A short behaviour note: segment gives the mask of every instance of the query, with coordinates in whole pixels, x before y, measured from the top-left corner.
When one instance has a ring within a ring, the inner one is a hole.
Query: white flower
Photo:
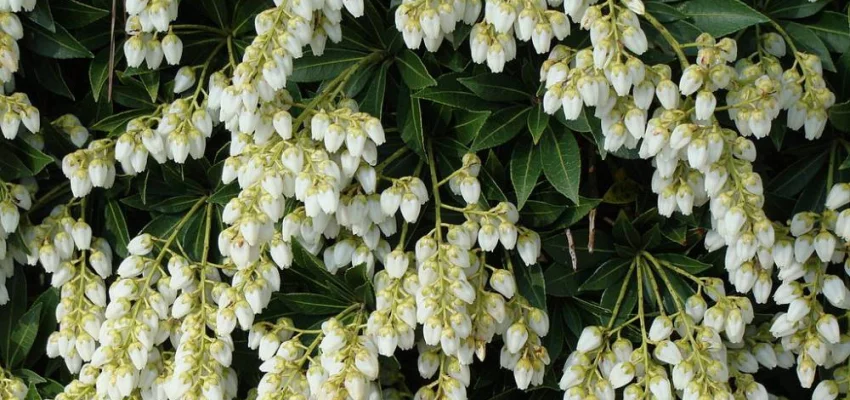
[[[173,93],[177,94],[185,91],[194,85],[196,79],[194,70],[191,67],[185,66],[179,69],[176,76],[175,76]]]
[[[576,348],[577,351],[584,353],[597,349],[602,344],[602,331],[600,327],[594,326],[590,326],[584,328],[579,338]]]
[[[635,368],[631,362],[625,361],[627,362],[620,362],[614,365],[609,374],[608,378],[613,388],[617,389],[624,386],[632,381],[635,375]]]

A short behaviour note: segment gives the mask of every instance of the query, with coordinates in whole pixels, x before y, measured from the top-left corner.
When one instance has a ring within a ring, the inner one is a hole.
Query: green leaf
[[[407,146],[417,154],[428,162],[425,152],[424,134],[421,105],[419,99],[405,95],[407,91],[403,91],[400,100],[398,113],[400,117],[398,121],[402,124],[401,129],[401,138]]]
[[[227,28],[230,21],[230,7],[228,1],[216,0],[201,0],[201,5],[207,16],[221,28]]]
[[[123,132],[128,122],[135,118],[151,114],[154,111],[150,109],[136,109],[125,111],[111,115],[95,123],[90,129],[97,131],[114,132],[121,130]]]
[[[28,387],[28,390],[24,400],[41,400],[42,398],[37,389],[36,388],[35,384],[31,383],[30,383]]]
[[[556,221],[567,209],[562,205],[549,203],[537,200],[528,200],[524,207],[520,212],[523,223],[528,226],[536,228],[549,225]]]
[[[32,175],[36,175],[46,167],[54,162],[53,158],[32,146],[24,141],[17,141],[15,142],[5,143],[9,148],[15,150],[20,160],[27,169]]]
[[[467,92],[465,88],[458,82],[454,79],[452,75],[447,74],[440,78],[437,86],[426,88],[413,94],[414,98],[426,100],[451,107],[468,111],[489,111],[489,106],[486,101],[471,93]]]
[[[791,19],[805,18],[816,14],[827,5],[829,4],[830,0],[818,0],[814,2],[811,2],[807,0],[775,0],[770,5],[767,12],[772,18]]]
[[[32,70],[36,79],[43,87],[51,92],[69,99],[73,101],[75,99],[66,82],[63,76],[62,71],[58,63],[53,60],[48,60],[40,59],[32,65]]]
[[[356,297],[352,290],[337,277],[329,272],[322,261],[308,251],[297,241],[292,241],[293,261],[293,267],[288,270],[311,282],[317,287],[325,289],[324,293],[334,293],[342,296],[341,298],[356,300]]]
[[[542,104],[532,108],[528,115],[527,126],[532,136],[534,145],[538,144],[548,124],[550,116],[543,111]]]
[[[609,204],[628,204],[634,202],[641,190],[641,186],[635,181],[630,179],[619,181],[610,186],[604,195],[602,201]]]
[[[665,23],[681,20],[687,18],[687,15],[683,14],[682,12],[671,6],[662,2],[656,1],[648,1],[644,3],[646,11],[654,17],[660,22]]]
[[[693,19],[694,25],[716,37],[724,36],[741,30],[752,25],[768,22],[768,18],[739,0],[694,0],[681,3],[679,10]]]
[[[317,293],[286,293],[279,297],[289,308],[296,312],[311,315],[326,315],[337,314],[352,305],[337,298]]]
[[[467,144],[477,137],[481,129],[491,114],[490,111],[473,112],[461,110],[457,110],[453,113],[455,114],[454,129],[457,132],[456,139],[462,143]]]
[[[289,78],[292,82],[315,82],[333,78],[337,76],[347,68],[355,64],[368,54],[362,52],[338,48],[334,49],[326,49],[322,56],[317,56],[309,54],[295,61],[293,73]]]
[[[838,53],[845,53],[850,45],[850,26],[847,15],[830,11],[819,13],[816,22],[805,25],[819,37],[820,37],[830,51]]]
[[[19,159],[15,153],[11,152],[11,149],[8,149],[3,146],[0,146],[0,178],[7,180],[13,180],[28,176],[32,176],[32,174],[23,162]]]
[[[591,210],[595,208],[601,203],[601,199],[593,199],[580,196],[580,202],[578,205],[568,206],[563,214],[552,228],[555,229],[562,229],[570,227],[581,220],[588,215]]]
[[[389,68],[389,62],[384,62],[378,69],[378,70],[367,89],[363,99],[360,103],[360,110],[376,117],[380,119],[382,115],[385,93],[387,77],[387,73]]]
[[[541,266],[537,264],[526,266],[522,264],[513,269],[516,275],[517,287],[520,294],[527,299],[532,306],[543,310],[547,310],[546,301],[546,285]]]
[[[41,317],[42,304],[36,304],[31,308],[17,321],[16,328],[12,331],[8,355],[6,358],[8,365],[15,366],[20,362],[23,361],[29,352],[36,338]]]
[[[618,326],[626,321],[632,314],[638,302],[637,287],[636,279],[622,279],[622,281],[614,281],[603,291],[600,301],[600,306],[604,308],[608,311],[600,321],[600,323],[607,323],[610,318],[620,293],[624,285],[628,284],[621,304],[614,322],[613,326]]]
[[[34,22],[48,31],[52,33],[56,33],[56,27],[50,5],[49,1],[37,1],[32,11],[24,14],[30,21]]]
[[[437,81],[430,75],[424,64],[417,54],[405,48],[396,58],[397,64],[402,78],[407,86],[413,90],[419,90],[428,87],[437,85]]]
[[[615,221],[612,234],[616,243],[629,246],[636,250],[641,244],[641,236],[628,217],[622,210]]]
[[[820,57],[824,69],[835,73],[836,69],[828,49],[821,39],[810,29],[805,25],[787,21],[780,22],[800,50],[814,54]]]
[[[527,93],[519,80],[503,74],[486,73],[471,77],[458,79],[459,82],[479,97],[487,101],[508,102],[512,102],[516,101],[523,102],[528,101],[532,94]]]
[[[819,152],[812,156],[807,156],[792,164],[772,179],[765,188],[767,192],[786,197],[791,197],[799,193],[814,177],[823,167],[827,162],[828,151]]]
[[[555,189],[576,204],[579,204],[579,192],[581,169],[581,162],[578,145],[572,132],[568,131],[557,135],[550,130],[544,137],[543,148],[541,155],[544,174]]]
[[[527,141],[521,141],[514,149],[511,157],[510,168],[511,181],[517,197],[517,207],[521,210],[528,199],[535,186],[542,171],[542,166],[539,153],[533,145]]]
[[[204,243],[206,235],[206,210],[200,210],[192,215],[182,228],[180,234],[180,243],[190,259],[197,260],[202,262],[207,260],[203,260]]]
[[[667,262],[692,274],[698,274],[712,267],[712,265],[689,257],[681,254],[670,253],[668,254],[658,254],[653,256],[658,260]]]
[[[241,190],[237,183],[230,183],[232,184],[223,185],[210,196],[209,201],[214,204],[222,205],[226,205],[231,199],[235,197],[239,194]]]
[[[602,290],[610,286],[613,282],[617,282],[625,276],[631,263],[630,259],[616,258],[603,263],[593,273],[580,287],[580,291],[591,291]]]
[[[152,71],[148,71],[142,74],[138,75],[139,79],[146,90],[152,102],[156,102],[160,84],[160,76],[159,71],[154,70]]]
[[[106,9],[87,4],[82,3],[76,0],[61,0],[52,2],[51,6],[55,11],[55,19],[68,29],[74,29],[84,27],[109,15],[110,11]]]
[[[5,365],[10,365],[10,351],[12,344],[13,329],[26,311],[27,301],[27,284],[23,268],[16,265],[14,275],[7,279],[5,284],[9,294],[9,301],[4,305],[0,307],[0,352],[6,361]]]
[[[110,53],[109,49],[103,49],[94,57],[89,66],[88,74],[94,100],[97,101],[104,87],[108,80],[109,74],[109,63]]]
[[[23,21],[25,35],[23,39],[24,46],[36,53],[46,57],[60,59],[83,58],[91,58],[95,56],[63,27],[59,24],[55,24],[56,32],[54,33],[39,25]]]
[[[524,106],[513,106],[495,112],[485,123],[471,145],[471,151],[475,152],[497,146],[507,142],[518,134],[526,125],[527,120],[526,115],[530,109]]]
[[[105,225],[106,229],[105,234],[106,238],[112,245],[113,250],[121,257],[127,257],[127,251],[126,247],[130,240],[128,228],[124,215],[119,202],[114,198],[107,201],[105,209]]]
[[[836,104],[829,109],[829,120],[835,128],[843,132],[850,132],[850,100],[845,102]]]

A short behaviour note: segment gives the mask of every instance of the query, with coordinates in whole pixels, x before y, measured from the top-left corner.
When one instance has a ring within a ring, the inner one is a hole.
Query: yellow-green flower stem
[[[686,69],[690,64],[679,43],[665,27],[654,17],[649,12],[645,12],[643,16],[662,36],[672,48],[679,60],[682,70]]]
[[[619,292],[618,297],[612,310],[610,318],[606,329],[611,329],[617,317],[626,293],[631,282],[632,276],[635,270],[636,266],[636,262],[634,259],[631,263],[625,279],[622,284]]]
[[[427,148],[429,163],[428,161],[431,178],[433,197],[434,197],[435,209],[435,232],[437,241],[438,251],[442,240],[442,230],[441,209],[443,206],[440,195],[438,178],[435,164],[436,164],[433,151],[433,142],[429,142]]]

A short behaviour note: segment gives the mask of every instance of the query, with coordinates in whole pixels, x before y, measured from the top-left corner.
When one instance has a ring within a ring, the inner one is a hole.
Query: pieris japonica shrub
[[[850,399],[850,140],[850,11],[846,2],[822,0],[394,0],[0,0],[0,399],[116,400],[239,399],[569,399]]]

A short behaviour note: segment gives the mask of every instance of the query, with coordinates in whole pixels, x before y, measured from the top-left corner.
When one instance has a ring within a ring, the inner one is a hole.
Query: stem
[[[836,157],[837,149],[837,145],[835,141],[833,141],[830,150],[829,165],[826,188],[827,192],[831,189],[834,183],[834,176]]]
[[[31,212],[38,209],[54,199],[64,194],[70,190],[70,182],[66,180],[60,184],[54,187],[43,196],[41,197],[31,206],[29,211]]]
[[[625,297],[625,294],[630,283],[633,271],[635,270],[635,266],[636,262],[633,260],[631,264],[625,280],[621,286],[619,294],[611,315],[611,316],[607,325],[607,329],[610,329],[612,327],[619,312],[619,310]]]
[[[772,25],[775,30],[784,38],[787,44],[791,49],[794,54],[794,57],[797,58],[798,49],[797,48],[790,36],[775,20],[771,19],[768,23]]]
[[[387,167],[393,162],[400,158],[408,152],[410,148],[403,146],[391,155],[385,159],[379,164],[375,168],[376,173],[380,173],[382,171]]]
[[[648,12],[645,12],[643,16],[655,29],[657,29],[662,36],[668,43],[676,54],[683,70],[687,68],[689,65],[687,58],[682,49],[680,44],[664,26]]]
[[[220,42],[211,53],[204,63],[201,72],[197,81],[197,86],[195,91],[193,95],[193,103],[197,103],[197,98],[203,88],[207,72],[212,60],[218,53],[225,44],[225,42]]]
[[[435,220],[437,241],[440,242],[442,238],[441,217],[441,210],[442,204],[439,191],[439,184],[433,154],[433,142],[429,140],[428,147],[428,158],[430,159],[429,168],[431,177],[432,187],[435,205]]]
[[[219,34],[223,36],[228,36],[228,32],[222,29],[216,28],[210,26],[197,24],[177,24],[175,25],[171,25],[171,29],[184,30],[193,30],[202,31]]]

